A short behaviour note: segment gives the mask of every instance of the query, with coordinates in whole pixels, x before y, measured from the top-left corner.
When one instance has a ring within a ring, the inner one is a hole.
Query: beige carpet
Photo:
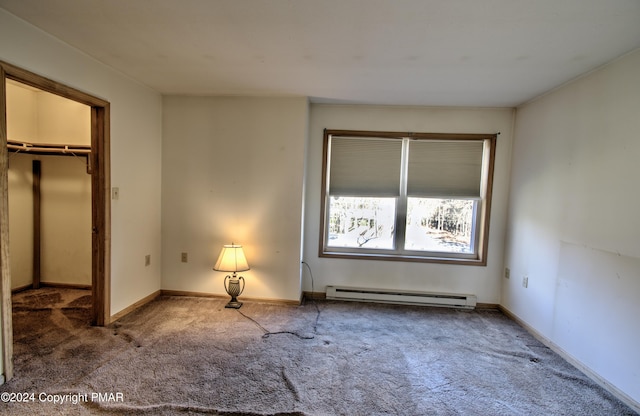
[[[7,394],[24,402],[0,403],[1,414],[30,415],[39,414],[262,415],[630,415],[634,413],[499,312],[494,310],[463,311],[448,309],[352,303],[324,302],[297,307],[248,302],[238,311],[224,308],[225,301],[205,298],[162,297],[107,328],[88,327],[90,298],[87,291],[46,289],[23,292],[14,296],[15,378],[0,387],[4,399]]]

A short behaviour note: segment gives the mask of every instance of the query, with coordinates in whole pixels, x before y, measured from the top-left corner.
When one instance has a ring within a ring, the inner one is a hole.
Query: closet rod
[[[39,144],[7,139],[7,147],[9,151],[16,153],[22,152],[39,155],[54,155],[71,156],[84,157],[86,160],[86,170],[88,174],[92,174],[91,157],[91,145],[75,145],[53,144]]]
[[[14,140],[7,140],[7,146],[10,151],[19,152],[23,152],[39,154],[87,155],[91,153],[91,146],[83,145],[46,144],[41,144],[31,143]]]

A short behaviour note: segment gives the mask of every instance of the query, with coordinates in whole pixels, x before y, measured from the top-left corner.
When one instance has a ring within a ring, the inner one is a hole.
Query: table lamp
[[[224,245],[218,259],[212,270],[227,272],[233,272],[233,275],[227,275],[224,280],[224,286],[226,291],[232,298],[224,308],[233,308],[238,309],[242,306],[242,302],[237,301],[237,297],[243,292],[245,285],[244,277],[235,275],[237,272],[246,271],[250,269],[245,256],[241,245],[236,245],[232,243],[231,245]]]

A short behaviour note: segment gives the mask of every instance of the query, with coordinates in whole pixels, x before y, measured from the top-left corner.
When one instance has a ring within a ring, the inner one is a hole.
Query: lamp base
[[[238,309],[242,306],[242,302],[237,301],[237,297],[244,291],[244,278],[241,276],[237,277],[235,271],[233,276],[226,276],[224,281],[224,285],[226,292],[232,297],[226,306],[225,304],[225,308],[229,308]],[[241,288],[240,282],[242,282],[242,286]]]
[[[229,303],[225,305],[225,308],[229,308],[238,309],[242,306],[243,303],[238,301],[230,301]]]

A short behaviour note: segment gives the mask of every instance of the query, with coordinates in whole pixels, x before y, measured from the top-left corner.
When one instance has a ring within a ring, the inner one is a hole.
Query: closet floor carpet
[[[14,352],[15,377],[0,387],[2,414],[21,415],[45,414],[186,415],[621,415],[636,414],[497,310],[462,311],[452,309],[323,301],[300,306],[247,302],[238,310],[224,308],[224,299],[181,297],[161,297],[105,328],[89,326],[90,291],[47,288],[22,292],[13,296]]]

